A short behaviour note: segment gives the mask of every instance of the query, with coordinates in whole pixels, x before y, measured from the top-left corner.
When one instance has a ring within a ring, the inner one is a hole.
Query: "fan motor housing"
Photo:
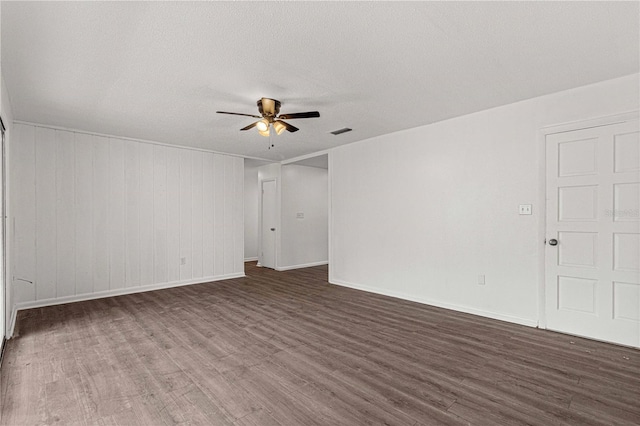
[[[262,98],[256,102],[260,113],[264,117],[270,117],[272,118],[278,115],[281,106],[281,102],[277,100],[268,98]]]

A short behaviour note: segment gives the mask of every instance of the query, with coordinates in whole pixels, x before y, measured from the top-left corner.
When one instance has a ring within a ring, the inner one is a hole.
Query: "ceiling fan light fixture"
[[[265,119],[264,119],[257,122],[256,126],[259,131],[262,132],[268,131],[269,127],[269,122]]]
[[[278,135],[280,135],[286,128],[286,127],[283,123],[279,121],[275,121],[273,124],[273,127],[277,134]]]
[[[265,137],[269,137],[270,135],[270,128],[268,127],[264,130],[262,130],[258,129],[258,133],[263,136]]]

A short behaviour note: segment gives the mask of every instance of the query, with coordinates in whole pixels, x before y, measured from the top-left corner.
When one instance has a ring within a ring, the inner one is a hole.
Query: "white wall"
[[[544,213],[538,209],[541,190],[540,170],[542,166],[540,129],[544,126],[620,113],[639,108],[639,75],[625,77],[497,108],[336,148],[332,152],[331,174],[332,242],[330,264],[330,282],[534,326],[538,322],[539,256],[539,230]],[[518,204],[533,204],[533,216],[518,216]],[[477,285],[477,278],[486,274],[486,286]]]
[[[12,207],[10,215],[15,231],[13,259],[15,303],[20,307],[36,306],[239,276],[243,276],[243,159],[201,151],[16,123],[11,143],[12,179]]]
[[[244,257],[245,261],[253,260],[257,260],[258,255],[259,196],[259,192],[258,171],[259,165],[253,164],[253,161],[245,159],[244,166]]]
[[[281,251],[279,269],[288,269],[328,263],[328,169],[295,165],[283,165],[281,169]],[[298,218],[297,213],[302,213],[305,218]]]

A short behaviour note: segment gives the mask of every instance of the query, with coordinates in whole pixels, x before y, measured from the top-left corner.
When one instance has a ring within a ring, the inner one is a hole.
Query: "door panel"
[[[638,218],[633,216],[633,212],[638,211],[640,204],[640,184],[636,183],[620,183],[618,184],[614,184],[614,211],[618,214],[613,215],[614,221],[626,221],[637,222]]]
[[[558,276],[558,309],[562,310],[582,312],[591,314],[595,314],[596,296],[596,292],[597,280],[573,277]]]
[[[640,286],[634,283],[614,282],[614,318],[619,319],[633,321],[640,321],[640,306],[637,302],[640,298]]]
[[[558,201],[559,205],[558,216],[558,220],[562,222],[567,221],[597,221],[597,206],[598,190],[597,186],[568,186],[558,188]]]
[[[575,141],[564,142],[558,143],[558,175],[562,177],[571,176],[593,175],[597,173],[597,154],[596,150],[597,144],[597,139],[588,139]]]
[[[550,135],[546,137],[547,196],[547,240],[556,239],[557,245],[547,245],[545,252],[545,309],[548,329],[631,346],[640,347],[640,144],[638,120],[623,123]]]
[[[558,246],[558,265],[562,266],[592,268],[597,268],[597,238],[598,234],[595,232],[577,232],[573,231],[569,232],[558,232],[558,239],[562,241],[562,245]]]
[[[614,140],[615,166],[615,173],[640,171],[640,145],[638,142],[638,132],[627,132],[629,133],[616,134]]]
[[[640,245],[640,235],[633,233],[614,233],[614,249],[613,253],[614,263],[614,271],[627,271],[636,272],[640,271],[640,253],[639,249]]]

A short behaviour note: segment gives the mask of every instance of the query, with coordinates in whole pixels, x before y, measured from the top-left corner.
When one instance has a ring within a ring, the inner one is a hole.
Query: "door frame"
[[[259,215],[258,238],[258,251],[259,249],[257,266],[261,267],[263,247],[262,235],[263,229],[263,183],[272,181],[275,182],[276,190],[276,231],[274,253],[274,269],[277,269],[278,265],[278,254],[280,230],[280,191],[278,178],[274,177],[262,179],[259,180]]]
[[[546,239],[547,228],[546,221],[546,170],[546,140],[548,135],[574,131],[591,128],[607,126],[626,122],[639,119],[640,114],[640,110],[634,110],[590,119],[575,121],[542,127],[538,132],[539,164],[539,196],[538,203],[540,207],[539,211],[538,248],[538,299],[537,303],[538,307],[538,328],[547,329],[547,322],[545,305],[546,303],[546,274],[545,261]]]
[[[2,316],[2,327],[0,341],[0,365],[1,367],[4,353],[6,338],[7,340],[9,325],[7,319],[7,315],[9,304],[7,298],[7,278],[9,274],[7,274],[7,231],[6,227],[7,211],[7,191],[6,184],[7,180],[6,165],[6,128],[1,116],[0,118],[0,148],[1,152],[0,165],[1,169],[0,178],[1,179],[0,196],[1,233],[0,240],[1,248],[2,252],[0,258],[2,270],[0,276],[0,291],[2,291],[2,308],[0,313]]]

